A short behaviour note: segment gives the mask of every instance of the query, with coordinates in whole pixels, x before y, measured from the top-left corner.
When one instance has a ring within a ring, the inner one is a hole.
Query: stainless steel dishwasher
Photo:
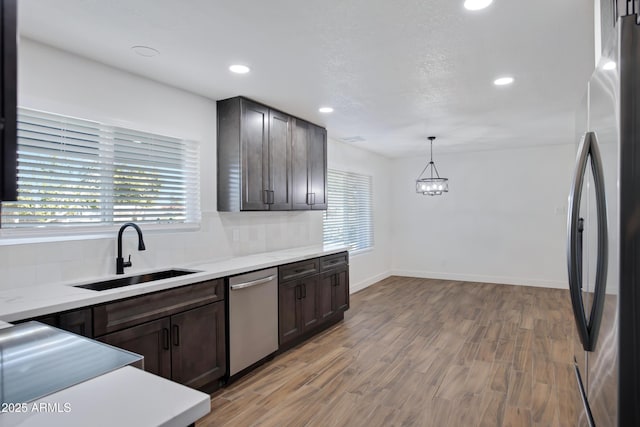
[[[277,351],[278,347],[278,281],[277,268],[271,268],[232,277],[229,280],[229,375],[232,376]]]

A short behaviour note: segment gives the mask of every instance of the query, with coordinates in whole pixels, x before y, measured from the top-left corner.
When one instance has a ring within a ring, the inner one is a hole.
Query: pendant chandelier
[[[432,136],[428,137],[430,142],[430,162],[425,167],[419,176],[416,180],[416,192],[431,196],[441,195],[445,192],[448,192],[448,179],[440,177],[437,169],[433,160],[432,149],[433,142],[436,137]],[[429,172],[427,173],[428,168]],[[422,177],[426,175],[426,177]]]

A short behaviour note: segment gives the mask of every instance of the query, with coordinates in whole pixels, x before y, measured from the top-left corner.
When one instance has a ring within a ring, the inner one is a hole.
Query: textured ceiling
[[[329,136],[335,139],[362,137],[351,144],[392,157],[425,154],[427,135],[437,135],[436,150],[452,151],[572,143],[574,114],[593,66],[593,14],[590,0],[497,0],[486,10],[470,13],[462,7],[463,0],[269,0],[20,0],[20,35],[214,99],[244,95],[328,127]],[[146,59],[130,50],[135,45],[147,45],[160,51],[160,55]],[[246,63],[253,70],[247,75],[232,75],[227,68],[233,63]],[[517,79],[511,87],[495,87],[492,81],[505,73]],[[335,112],[325,116],[316,111],[322,105],[334,106]]]

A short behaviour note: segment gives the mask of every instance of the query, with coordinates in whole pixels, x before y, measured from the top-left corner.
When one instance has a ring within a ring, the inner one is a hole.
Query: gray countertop
[[[14,326],[0,321],[0,376],[2,380],[0,391],[2,406],[0,410],[0,427],[19,426],[108,426],[121,425],[182,427],[192,424],[210,411],[210,397],[206,394],[127,365],[142,358],[138,355],[122,350],[36,322],[29,322]]]
[[[0,404],[29,402],[58,391],[142,360],[142,356],[37,322],[31,321],[0,330]]]

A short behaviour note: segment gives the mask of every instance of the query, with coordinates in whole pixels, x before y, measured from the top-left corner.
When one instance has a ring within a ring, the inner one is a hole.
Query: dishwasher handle
[[[255,286],[263,284],[271,281],[275,279],[277,275],[272,275],[267,277],[254,280],[242,283],[231,285],[230,288],[232,290],[238,290]]]

